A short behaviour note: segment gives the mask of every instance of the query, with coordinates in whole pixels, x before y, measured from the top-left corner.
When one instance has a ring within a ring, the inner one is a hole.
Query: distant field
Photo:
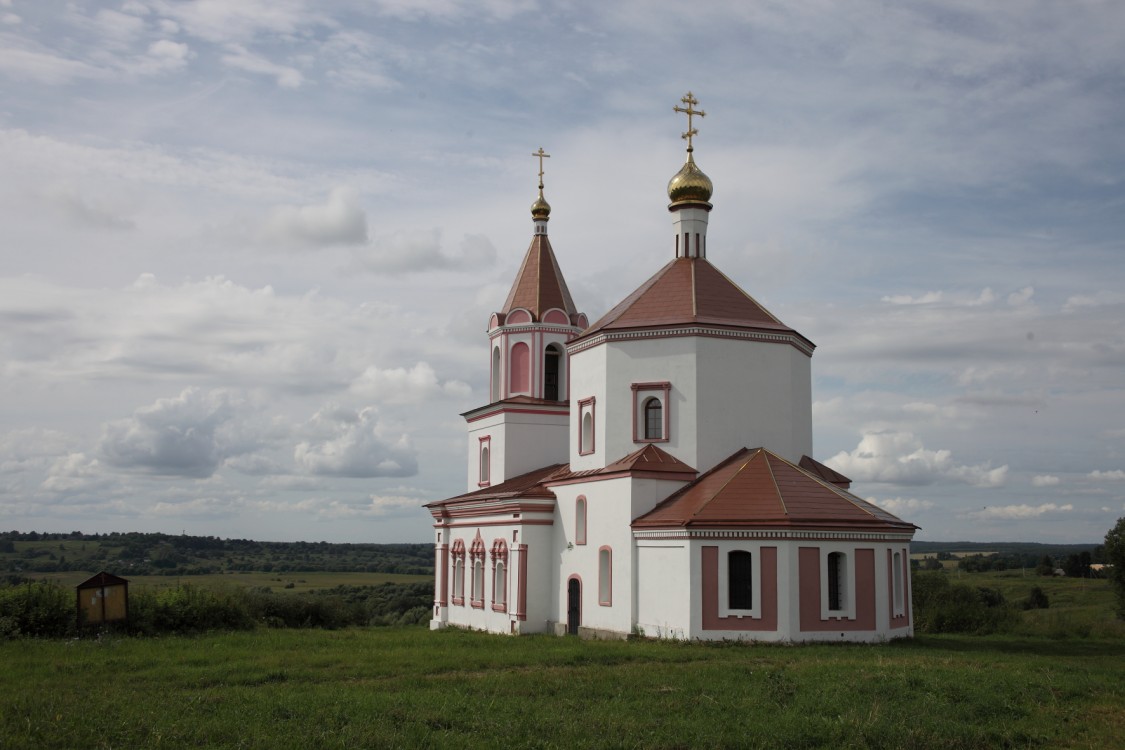
[[[216,583],[234,584],[257,587],[268,587],[274,590],[300,592],[331,588],[341,585],[357,586],[374,585],[385,583],[415,583],[433,580],[432,576],[418,575],[372,573],[338,573],[306,572],[287,574],[255,572],[251,573],[226,573],[183,576],[123,575],[134,586],[166,587],[184,583],[200,585],[212,585]],[[33,578],[57,581],[66,586],[75,586],[89,577],[89,573],[79,572],[31,574]],[[286,588],[292,582],[292,588]]]
[[[581,641],[571,638],[502,636],[413,628],[330,631],[265,630],[202,637],[65,641],[32,640],[0,642],[0,748],[143,747],[337,748],[366,747],[584,747],[1121,748],[1125,739],[1125,640],[929,637],[879,646],[783,646]]]

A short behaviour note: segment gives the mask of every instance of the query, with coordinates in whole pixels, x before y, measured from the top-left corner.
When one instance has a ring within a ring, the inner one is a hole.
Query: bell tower
[[[464,414],[469,426],[469,491],[492,485],[530,470],[566,461],[569,411],[569,361],[565,346],[589,324],[586,315],[576,309],[548,237],[547,227],[552,209],[544,197],[544,160],[551,157],[541,148],[531,155],[538,159],[538,195],[531,207],[533,238],[502,308],[491,316],[488,324],[489,350],[489,403]]]

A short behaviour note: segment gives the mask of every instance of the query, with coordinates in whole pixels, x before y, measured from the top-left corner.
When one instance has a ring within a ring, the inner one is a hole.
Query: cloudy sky
[[[487,315],[501,305],[531,236],[537,148],[545,147],[552,241],[579,307],[595,318],[665,263],[673,251],[665,185],[682,163],[681,120],[671,109],[690,88],[706,112],[696,144],[697,161],[715,182],[708,257],[781,318],[814,341],[815,455],[854,479],[856,491],[922,527],[918,539],[1096,542],[1125,510],[1125,9],[1121,2],[663,2],[537,2],[533,0],[133,0],[101,3],[0,0],[0,530],[164,531],[277,540],[426,541],[430,523],[420,504],[464,490],[464,411],[487,400]]]

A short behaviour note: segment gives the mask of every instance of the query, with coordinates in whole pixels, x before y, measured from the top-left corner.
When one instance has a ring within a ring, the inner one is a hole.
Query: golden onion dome
[[[541,192],[535,202],[531,205],[531,212],[533,219],[537,219],[548,220],[551,208]]]
[[[692,202],[708,203],[712,195],[713,185],[709,177],[697,167],[689,150],[686,162],[676,175],[668,183],[668,196],[673,204]]]

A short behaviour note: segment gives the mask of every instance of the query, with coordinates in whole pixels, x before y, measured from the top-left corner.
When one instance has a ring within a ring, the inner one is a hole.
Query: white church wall
[[[690,552],[688,540],[641,539],[636,543],[636,631],[648,637],[679,639],[691,638],[692,598]]]
[[[606,391],[605,346],[597,346],[574,354],[569,358],[570,372],[570,394],[571,414],[569,444],[571,470],[580,471],[599,468],[605,465],[605,417],[607,405]],[[579,404],[593,398],[594,427],[593,432],[593,445],[583,447],[582,428],[581,422],[583,411]]]
[[[699,390],[699,427],[697,469],[705,471],[741,448],[765,447],[795,463],[804,455],[812,455],[811,377],[810,358],[791,346],[782,344],[700,337],[698,344]]]
[[[482,488],[480,458],[481,438],[487,438],[490,459],[489,484],[494,485],[521,474],[552,464],[566,462],[569,427],[569,417],[567,413],[552,414],[536,413],[531,409],[521,411],[512,409],[483,418],[469,424],[467,443],[467,462],[468,492]]]

